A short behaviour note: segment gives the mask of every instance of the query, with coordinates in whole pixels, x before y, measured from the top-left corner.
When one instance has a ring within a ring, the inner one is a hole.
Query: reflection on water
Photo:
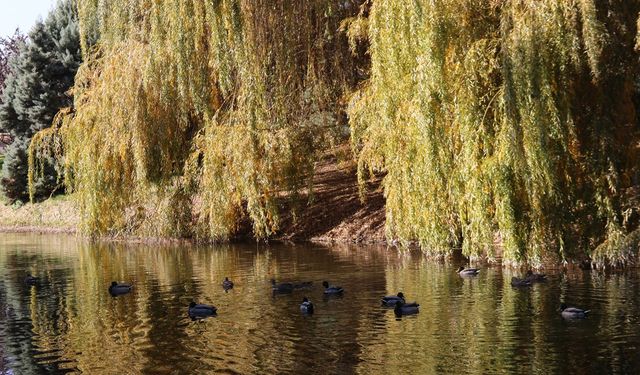
[[[211,247],[104,244],[93,244],[69,236],[5,234],[0,239],[0,374],[75,373],[105,374],[146,373],[150,374],[219,372],[226,373],[458,373],[640,373],[640,279],[636,270],[607,275],[582,271],[551,274],[549,282],[515,290],[510,284],[512,271],[486,267],[477,278],[462,279],[454,272],[457,264],[436,264],[419,256],[373,247],[299,245],[294,247],[241,245]],[[379,307],[379,297],[402,290],[409,300],[421,303],[419,315],[397,319],[392,310]],[[314,290],[272,296],[270,278],[280,281],[314,281]],[[561,301],[593,310],[589,319],[574,322],[562,320],[557,308]],[[186,312],[191,300],[217,306],[218,316],[201,321],[190,321]],[[114,298],[107,291],[112,280],[134,283],[133,292]],[[323,280],[345,287],[344,297],[324,299],[321,284]],[[315,303],[316,313],[312,316],[301,315],[299,305],[305,294]],[[37,286],[28,286],[23,279],[30,273],[42,279]],[[227,275],[236,285],[226,293],[220,283]]]

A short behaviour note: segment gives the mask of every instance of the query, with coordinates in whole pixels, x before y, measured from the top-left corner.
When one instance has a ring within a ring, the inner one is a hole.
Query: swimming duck
[[[311,303],[307,297],[304,297],[300,307],[301,312],[305,314],[313,314],[314,310],[314,306],[312,302]]]
[[[339,286],[330,286],[328,282],[324,280],[322,284],[325,288],[324,294],[332,295],[341,294],[344,292],[343,288]]]
[[[201,304],[197,304],[192,301],[189,305],[188,314],[191,319],[200,319],[215,315],[217,312],[217,308],[211,305]]]
[[[514,287],[524,287],[531,286],[531,281],[528,279],[521,279],[516,277],[512,277],[511,281],[511,285]]]
[[[233,288],[234,287],[234,283],[227,278],[229,277],[225,277],[225,278],[222,283],[223,288],[225,291]]]
[[[590,312],[590,310],[585,310],[578,308],[573,307],[569,307],[564,303],[563,302],[560,306],[559,310],[561,311],[561,315],[566,319],[584,319]]]
[[[294,288],[292,283],[283,283],[277,284],[275,280],[276,279],[271,279],[272,289],[273,293],[292,293]]]
[[[457,271],[457,273],[461,276],[475,276],[479,274],[480,270],[480,269],[473,268],[469,268],[459,267]]]
[[[419,313],[419,309],[416,303],[416,306],[404,304],[400,301],[396,301],[394,311],[395,315],[399,317],[405,315],[411,315]]]
[[[110,294],[113,296],[126,294],[130,292],[132,289],[132,284],[120,283],[113,281],[108,289]]]
[[[533,283],[534,282],[542,282],[546,280],[546,276],[545,274],[533,273],[533,271],[532,270],[528,270],[526,274],[526,280],[527,280]]]
[[[25,283],[28,285],[34,285],[38,283],[39,282],[39,278],[30,274],[25,277]]]

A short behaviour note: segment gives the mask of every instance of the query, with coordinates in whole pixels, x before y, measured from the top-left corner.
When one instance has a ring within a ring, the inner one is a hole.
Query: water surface
[[[230,374],[315,373],[365,374],[448,373],[640,373],[640,280],[637,270],[608,274],[585,271],[570,272],[550,271],[549,281],[524,289],[513,289],[509,282],[515,271],[485,267],[477,278],[461,279],[454,271],[459,264],[437,264],[417,255],[380,247],[299,245],[295,246],[233,245],[200,247],[185,245],[170,246],[89,242],[65,235],[1,234],[0,239],[0,374],[77,373],[100,374],[159,374],[226,373]],[[380,296],[401,292],[421,304],[419,315],[398,320],[390,309],[379,307]],[[313,281],[316,286],[312,291],[272,296],[269,281],[272,277],[282,281]],[[187,305],[193,300],[218,306],[218,317],[192,322],[187,315]],[[561,301],[593,310],[587,320],[565,321],[556,309]],[[111,280],[134,283],[133,293],[113,298],[107,291]],[[345,288],[344,298],[323,299],[321,281],[326,280]],[[298,307],[304,294],[316,304],[314,316],[301,316]],[[43,279],[37,286],[25,285],[24,278],[29,272]],[[226,275],[236,283],[227,294],[220,285]]]

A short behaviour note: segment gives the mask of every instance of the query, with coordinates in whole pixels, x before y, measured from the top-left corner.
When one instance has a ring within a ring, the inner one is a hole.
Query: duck
[[[129,293],[132,289],[132,284],[120,283],[113,281],[109,287],[109,293],[113,296],[121,295]]]
[[[419,313],[419,308],[416,303],[416,306],[404,304],[404,303],[400,301],[396,301],[395,305],[394,310],[395,315],[399,317],[405,315],[411,315]]]
[[[458,268],[457,273],[461,276],[475,276],[479,274],[480,270],[481,269],[471,268],[465,268],[461,266],[461,267]]]
[[[307,314],[313,314],[314,310],[314,306],[312,302],[306,297],[304,297],[300,306],[300,309],[302,313]]]
[[[322,285],[325,287],[324,294],[330,295],[334,295],[341,294],[344,292],[343,288],[339,286],[330,286],[328,282],[327,281],[323,281]]]
[[[526,279],[521,279],[517,277],[512,277],[511,281],[511,285],[514,287],[526,287],[531,286],[531,282],[529,279],[525,278]]]
[[[275,280],[276,279],[271,279],[272,289],[273,293],[289,293],[293,292],[294,287],[292,283],[283,283],[277,284]]]
[[[24,280],[27,285],[34,285],[38,283],[39,282],[39,278],[30,274],[28,274],[25,278],[25,280]]]
[[[565,303],[561,303],[559,310],[561,311],[561,314],[563,318],[568,319],[583,319],[587,317],[587,316],[590,312],[590,310],[584,310],[579,308],[573,307],[568,307]]]
[[[217,309],[215,306],[203,304],[198,304],[193,301],[189,303],[188,314],[191,319],[200,319],[215,315],[217,314]]]
[[[229,277],[225,277],[225,278],[222,283],[222,286],[225,291],[226,291],[233,288],[234,287],[234,283],[227,278]]]
[[[532,283],[535,282],[542,282],[546,280],[546,276],[545,274],[533,273],[533,271],[532,270],[528,270],[526,274],[526,278],[524,278]]]

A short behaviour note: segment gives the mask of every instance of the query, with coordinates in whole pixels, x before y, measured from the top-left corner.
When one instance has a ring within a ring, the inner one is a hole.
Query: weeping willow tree
[[[249,216],[256,237],[266,237],[278,228],[281,210],[277,203],[284,196],[293,196],[308,184],[317,155],[344,134],[345,120],[340,99],[357,84],[352,73],[360,60],[351,54],[345,35],[339,30],[341,21],[356,14],[360,4],[355,1],[189,0],[138,1],[124,0],[77,0],[85,61],[76,77],[74,108],[61,116],[51,129],[39,133],[32,147],[32,173],[38,173],[38,156],[64,153],[66,182],[79,200],[85,232],[102,234],[124,232],[179,236],[194,235],[223,240],[235,231],[243,216]]]
[[[36,161],[51,153],[59,156],[65,167],[65,180],[80,202],[85,232],[102,234],[123,232],[223,239],[235,232],[239,222],[248,216],[257,237],[267,237],[279,228],[282,198],[292,199],[310,182],[315,160],[333,142],[342,141],[344,97],[349,96],[348,115],[362,183],[371,173],[384,172],[388,235],[403,240],[417,239],[426,253],[447,254],[459,247],[466,256],[502,256],[505,261],[537,263],[595,256],[623,262],[630,258],[628,234],[640,217],[627,198],[638,181],[638,141],[635,80],[638,72],[638,55],[634,50],[640,2],[585,0],[304,0],[77,0],[85,61],[76,78],[73,108],[60,112],[53,127],[37,134],[30,150],[31,178],[41,171]],[[358,87],[368,60],[361,53],[367,46],[371,59],[368,82]],[[589,251],[602,243],[594,255]]]
[[[425,251],[434,254],[448,254],[458,246],[466,256],[502,256],[504,261],[537,263],[586,257],[599,241],[612,241],[613,246],[603,255],[614,261],[626,261],[626,256],[614,245],[624,238],[630,218],[621,201],[621,192],[637,182],[637,122],[633,98],[638,56],[634,50],[639,1],[606,2],[591,0],[389,0],[373,1],[369,17],[356,25],[366,24],[372,62],[370,81],[352,96],[349,109],[353,143],[358,159],[360,181],[376,171],[384,171],[388,236],[406,240],[417,239]]]

